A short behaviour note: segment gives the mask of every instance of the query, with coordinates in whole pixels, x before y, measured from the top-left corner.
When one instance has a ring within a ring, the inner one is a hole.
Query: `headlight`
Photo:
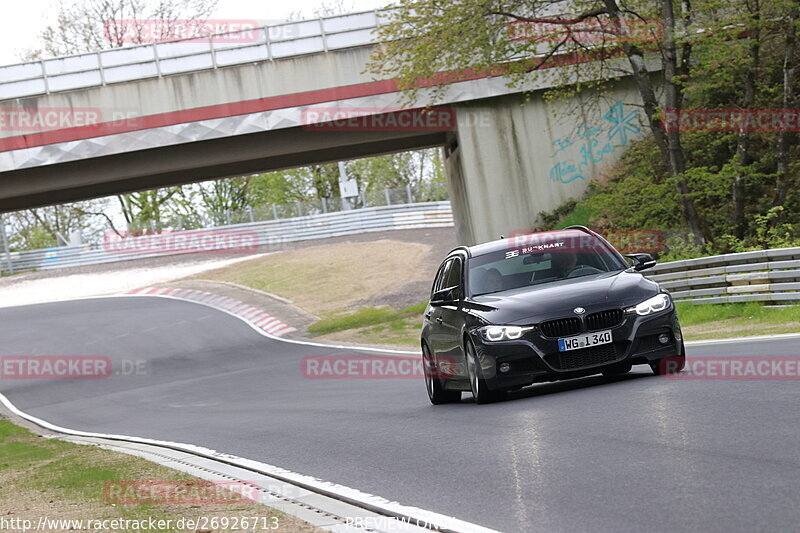
[[[635,313],[641,316],[647,315],[667,309],[671,304],[669,296],[663,293],[646,300],[635,306],[626,309],[626,311]]]
[[[514,340],[518,339],[526,332],[534,328],[531,326],[524,327],[520,326],[506,326],[493,325],[481,327],[477,331],[484,340],[492,342],[506,340]]]

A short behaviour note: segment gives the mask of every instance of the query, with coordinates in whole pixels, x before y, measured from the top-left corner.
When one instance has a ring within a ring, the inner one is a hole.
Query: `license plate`
[[[612,332],[609,330],[605,331],[597,332],[566,338],[558,339],[558,348],[560,352],[590,347],[610,343],[612,342]]]

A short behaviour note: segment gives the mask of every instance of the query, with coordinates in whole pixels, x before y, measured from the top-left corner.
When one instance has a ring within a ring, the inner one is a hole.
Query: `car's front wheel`
[[[483,376],[482,370],[475,347],[470,340],[466,340],[465,347],[468,377],[469,378],[470,388],[477,404],[484,404],[499,401],[505,397],[505,390],[495,390],[489,389]]]
[[[428,345],[422,344],[423,365],[424,377],[429,398],[432,404],[437,405],[456,402],[460,401],[462,392],[449,390],[445,389],[441,381],[438,377],[439,372],[427,346]]]
[[[619,376],[626,374],[632,370],[632,365],[629,363],[622,363],[624,364],[619,364],[609,367],[602,371],[602,375],[608,378]]]
[[[681,342],[681,355],[668,357],[656,360],[650,363],[651,370],[656,375],[661,375],[676,374],[680,372],[684,369],[686,363],[685,348],[682,340]]]

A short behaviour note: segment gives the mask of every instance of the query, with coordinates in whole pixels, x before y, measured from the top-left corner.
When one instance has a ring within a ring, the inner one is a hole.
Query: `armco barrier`
[[[190,235],[204,232],[254,234],[258,245],[262,251],[271,251],[279,248],[284,243],[326,238],[369,232],[403,229],[446,227],[454,226],[450,203],[445,201],[374,207],[301,217],[233,225],[171,233],[171,235]],[[109,251],[101,244],[85,245],[16,252],[11,252],[11,262],[15,272],[100,264],[140,258],[200,252],[193,250],[176,250],[148,253]],[[8,271],[4,259],[0,256],[0,271]],[[213,253],[224,253],[224,249],[216,248]]]
[[[658,282],[665,288],[669,290],[676,301],[696,303],[725,303],[755,301],[772,302],[800,302],[800,247],[736,253],[663,263],[657,265],[647,273],[647,277]]]

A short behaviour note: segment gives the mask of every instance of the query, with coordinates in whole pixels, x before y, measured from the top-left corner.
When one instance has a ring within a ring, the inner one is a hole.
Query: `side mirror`
[[[433,293],[429,304],[434,307],[446,305],[451,305],[458,300],[458,287],[451,287]]]
[[[626,254],[625,257],[631,259],[633,268],[637,271],[640,271],[654,267],[656,264],[656,262],[650,254],[646,253],[639,253],[635,254]]]

